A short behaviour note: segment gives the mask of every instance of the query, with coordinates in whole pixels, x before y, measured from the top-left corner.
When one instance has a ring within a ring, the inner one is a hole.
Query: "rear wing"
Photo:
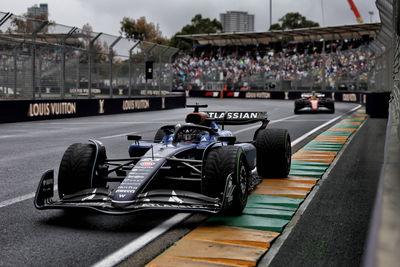
[[[235,112],[231,111],[223,112],[217,111],[215,112],[211,111],[207,111],[205,112],[208,116],[207,120],[214,121],[221,124],[222,126],[227,125],[239,125],[250,124],[260,122],[264,125],[268,124],[269,121],[267,116],[267,112],[249,112],[241,111]]]

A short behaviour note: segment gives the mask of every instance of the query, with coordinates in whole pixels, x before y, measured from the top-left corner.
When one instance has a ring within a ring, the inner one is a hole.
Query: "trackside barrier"
[[[390,92],[354,92],[348,91],[344,92],[330,91],[328,92],[323,92],[327,98],[331,98],[338,102],[360,103],[366,105],[366,112],[373,118],[388,118],[388,112],[390,96]],[[223,91],[225,90],[217,91],[211,91],[191,90],[187,92],[190,97],[224,98],[259,99],[294,100],[300,98],[302,93],[308,93],[311,91]]]
[[[8,100],[0,101],[0,123],[26,121],[67,118],[89,116],[115,114],[168,109],[181,108],[185,107],[186,103],[186,96],[180,95],[178,96],[164,96],[128,98],[115,98],[75,99],[66,99],[62,100],[58,99],[48,100]]]

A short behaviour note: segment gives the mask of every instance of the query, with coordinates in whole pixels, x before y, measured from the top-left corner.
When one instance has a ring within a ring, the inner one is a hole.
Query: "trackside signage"
[[[0,123],[36,120],[55,119],[76,117],[102,115],[156,110],[178,108],[183,108],[186,104],[186,95],[178,95],[176,96],[156,96],[128,98],[107,98],[103,99],[97,98],[90,99],[40,100],[5,100],[0,101]]]
[[[33,103],[29,104],[29,108],[28,115],[29,117],[33,117],[57,115],[72,114],[76,114],[76,106],[77,106],[76,102],[61,102],[59,103],[55,102],[52,102],[48,103]]]
[[[138,110],[149,109],[150,107],[150,101],[147,99],[143,100],[124,100],[122,106],[122,108],[124,111],[129,110]]]

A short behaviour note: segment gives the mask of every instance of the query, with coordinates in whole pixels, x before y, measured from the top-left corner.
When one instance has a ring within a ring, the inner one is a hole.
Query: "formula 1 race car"
[[[291,141],[286,129],[266,129],[269,121],[266,112],[199,112],[199,108],[204,108],[208,105],[187,105],[194,108],[194,112],[188,114],[184,124],[162,126],[151,141],[143,141],[140,136],[134,135],[126,136],[133,142],[129,147],[129,158],[108,159],[103,144],[95,140],[90,140],[90,143],[77,143],[70,145],[64,154],[60,164],[58,175],[58,191],[59,199],[54,200],[54,171],[50,170],[43,174],[35,196],[34,203],[36,208],[45,209],[89,208],[108,214],[125,214],[143,210],[172,210],[182,212],[197,212],[239,215],[245,207],[249,191],[255,187],[260,181],[259,177],[287,177],[291,162]],[[253,140],[246,142],[238,142],[232,132],[224,129],[226,125],[241,125],[261,122],[261,126],[255,131]]]
[[[315,112],[324,112],[333,113],[335,112],[335,108],[334,101],[330,98],[326,98],[324,94],[316,93],[317,92],[313,92],[309,93],[304,93],[302,94],[300,99],[295,100],[294,109],[294,113],[297,114],[308,111]]]

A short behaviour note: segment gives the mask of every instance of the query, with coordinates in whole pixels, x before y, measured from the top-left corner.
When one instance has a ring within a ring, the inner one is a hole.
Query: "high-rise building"
[[[250,32],[254,31],[254,15],[248,14],[248,12],[234,11],[227,11],[227,13],[224,13],[220,14],[220,20],[223,27],[223,31],[226,32]]]
[[[48,4],[43,4],[42,2],[39,6],[35,5],[27,9],[27,13],[28,17],[32,17],[36,18],[39,17],[45,19],[49,18],[48,17]]]

